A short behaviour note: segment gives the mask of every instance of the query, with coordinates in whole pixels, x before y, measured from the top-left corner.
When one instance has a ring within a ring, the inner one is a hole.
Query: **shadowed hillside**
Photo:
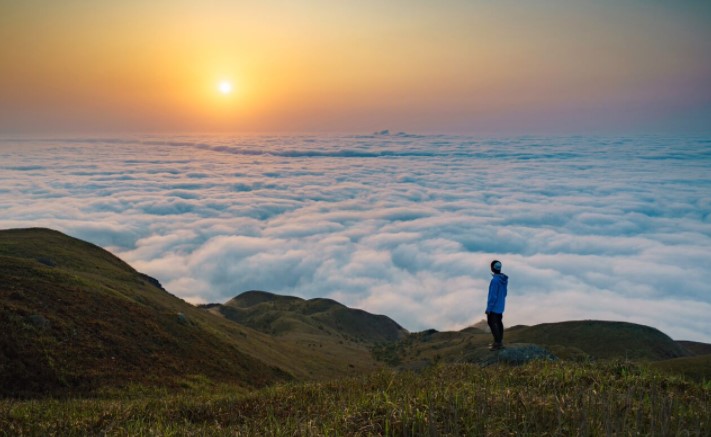
[[[249,291],[239,295],[222,305],[207,305],[210,311],[219,313],[231,320],[272,335],[305,334],[336,337],[363,343],[380,343],[396,341],[407,335],[407,331],[391,319],[381,315],[374,315],[358,309],[349,308],[333,300],[320,298],[305,300],[297,297],[277,295],[261,291]]]
[[[711,354],[711,344],[704,343],[700,342],[688,341],[677,341],[677,343],[692,354],[695,355],[707,355]]]

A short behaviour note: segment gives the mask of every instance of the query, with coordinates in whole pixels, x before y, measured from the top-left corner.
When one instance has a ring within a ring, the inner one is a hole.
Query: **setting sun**
[[[232,92],[233,87],[231,83],[232,82],[226,81],[221,81],[218,86],[218,90],[223,94],[228,94]]]

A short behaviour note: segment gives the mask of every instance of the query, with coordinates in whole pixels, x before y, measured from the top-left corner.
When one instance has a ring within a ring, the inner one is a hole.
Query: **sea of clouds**
[[[383,133],[359,136],[145,137],[102,139],[0,139],[0,228],[44,226],[106,247],[139,270],[159,279],[167,290],[193,303],[223,302],[246,290],[257,289],[303,297],[328,297],[371,312],[388,315],[411,331],[461,329],[483,318],[492,258],[500,259],[511,281],[504,322],[509,326],[578,319],[622,320],[654,326],[677,339],[711,340],[711,139],[649,137],[603,138],[584,137],[489,139],[455,136],[425,136]]]

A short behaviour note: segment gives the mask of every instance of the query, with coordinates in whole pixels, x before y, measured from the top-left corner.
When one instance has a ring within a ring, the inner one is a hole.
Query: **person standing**
[[[492,274],[492,278],[490,283],[486,311],[487,321],[495,341],[490,346],[490,350],[493,351],[504,348],[503,343],[503,338],[504,328],[502,320],[507,293],[508,275],[501,273],[502,263],[497,260],[493,260],[490,265]]]

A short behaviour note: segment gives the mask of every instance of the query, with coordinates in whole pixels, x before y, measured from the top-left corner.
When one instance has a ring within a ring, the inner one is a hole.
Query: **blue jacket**
[[[501,314],[503,314],[505,306],[505,301],[507,293],[508,276],[502,273],[493,274],[489,287],[487,306],[486,311],[487,313],[491,312]]]

